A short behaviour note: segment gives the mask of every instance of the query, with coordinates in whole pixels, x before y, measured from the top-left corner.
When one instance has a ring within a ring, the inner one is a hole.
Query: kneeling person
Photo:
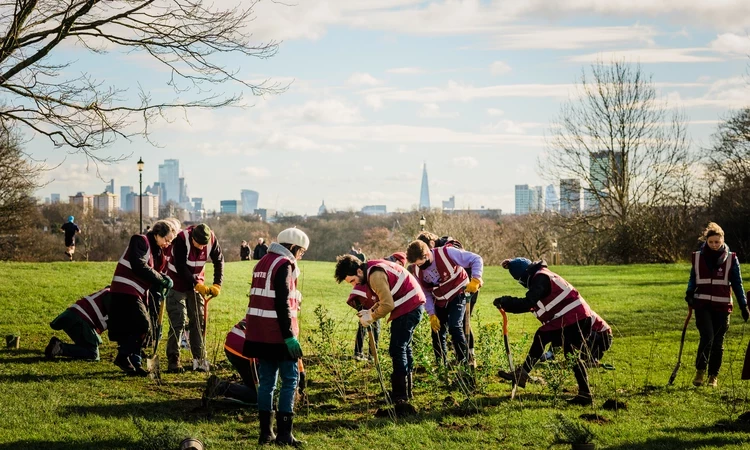
[[[417,280],[403,267],[393,262],[382,260],[372,260],[364,263],[352,255],[338,256],[335,271],[335,278],[338,283],[345,281],[357,289],[364,287],[366,293],[363,304],[366,308],[358,312],[360,325],[367,328],[377,320],[388,315],[391,323],[391,338],[389,348],[389,354],[393,361],[393,372],[391,378],[393,397],[396,404],[408,403],[411,393],[413,365],[412,340],[414,331],[420,320],[424,310],[425,296]]]
[[[49,325],[54,330],[62,330],[73,340],[73,344],[68,344],[53,336],[45,350],[45,358],[50,359],[60,356],[78,359],[98,361],[99,357],[98,347],[102,342],[100,335],[107,329],[108,313],[110,302],[110,289],[108,285],[103,289],[80,299],[60,314]]]

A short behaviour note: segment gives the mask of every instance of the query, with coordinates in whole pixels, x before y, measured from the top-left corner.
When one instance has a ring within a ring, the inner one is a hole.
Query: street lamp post
[[[424,231],[426,223],[426,219],[424,215],[422,214],[419,220],[419,223],[421,231]]]
[[[137,163],[139,174],[139,228],[139,234],[143,232],[142,211],[142,172],[144,167],[144,163],[140,157]]]

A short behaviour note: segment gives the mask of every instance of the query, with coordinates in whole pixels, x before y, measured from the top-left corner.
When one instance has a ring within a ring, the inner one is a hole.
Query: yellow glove
[[[429,318],[432,331],[438,333],[440,330],[441,325],[439,320],[436,315],[430,315]]]
[[[479,288],[481,287],[483,283],[481,279],[476,278],[472,278],[470,282],[468,284],[465,289],[465,292],[471,294],[478,292]]]
[[[209,295],[209,288],[203,284],[199,282],[194,288],[194,290],[200,294],[205,297],[205,296]]]
[[[209,294],[213,297],[218,297],[220,294],[221,290],[221,286],[217,284],[213,284],[208,290]]]

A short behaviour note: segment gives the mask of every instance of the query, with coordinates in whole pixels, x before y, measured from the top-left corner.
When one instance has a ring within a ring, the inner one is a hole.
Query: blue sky
[[[286,93],[262,98],[246,96],[248,107],[205,111],[173,112],[172,121],[156,124],[153,136],[158,148],[140,139],[118,141],[101,156],[133,155],[123,162],[97,168],[38,137],[27,144],[28,152],[52,165],[65,162],[47,174],[48,183],[37,195],[99,193],[110,178],[115,178],[117,194],[121,185],[137,185],[136,160],[145,160],[144,185],[157,180],[157,165],[167,158],[178,158],[192,196],[201,196],[209,209],[218,209],[220,199],[239,199],[242,188],[259,191],[261,207],[314,215],[322,200],[335,209],[358,209],[367,204],[387,204],[389,211],[412,208],[418,203],[422,163],[427,162],[433,207],[454,194],[459,208],[500,208],[513,213],[514,184],[549,184],[537,168],[537,159],[545,150],[545,135],[563,103],[573,94],[576,78],[595,58],[620,58],[639,63],[651,75],[665,101],[687,113],[693,146],[706,146],[717,122],[731,109],[750,105],[747,73],[750,50],[750,1],[578,0],[509,2],[383,0],[307,1],[294,6],[265,1],[256,5],[256,20],[249,26],[258,40],[282,39],[278,55],[268,60],[227,58],[225,63],[240,70],[243,80],[267,79],[291,85]],[[170,94],[165,83],[168,73],[144,57],[113,52],[96,56],[69,45],[55,58],[76,61],[65,71],[90,73],[106,84],[132,88],[125,96],[136,100],[137,83],[157,96]],[[222,86],[226,92],[239,92],[239,86]],[[230,5],[233,0],[216,0],[217,5]]]

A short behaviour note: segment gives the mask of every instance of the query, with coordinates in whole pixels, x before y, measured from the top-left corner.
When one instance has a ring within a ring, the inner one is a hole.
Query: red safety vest
[[[151,284],[135,275],[131,268],[129,260],[130,250],[129,244],[124,253],[118,261],[110,287],[110,292],[130,295],[145,300],[146,296],[146,291],[150,288]],[[163,258],[158,268],[154,266],[155,262],[150,247],[149,241],[147,235],[140,235],[145,241],[148,247],[147,253],[148,259],[148,266],[153,268],[160,273],[164,270],[166,264],[167,258]]]
[[[277,318],[277,314],[274,306],[275,294],[273,283],[279,266],[285,261],[291,263],[292,276],[289,282],[289,296],[287,301],[291,316],[292,331],[295,338],[299,333],[297,315],[302,294],[297,289],[297,283],[298,271],[294,263],[288,257],[274,253],[267,253],[255,266],[251,287],[250,300],[246,316],[247,329],[246,330],[246,341],[276,344],[284,343]]]
[[[243,359],[252,360],[252,358],[249,358],[243,355],[243,350],[246,333],[246,319],[244,318],[234,326],[227,335],[224,346],[225,350]]]
[[[592,328],[592,332],[601,333],[607,333],[612,334],[611,329],[607,322],[602,319],[597,313],[592,310],[591,315],[593,319]]]
[[[108,319],[108,313],[103,303],[105,298],[109,297],[111,288],[108,287],[82,298],[68,308],[83,319],[92,326],[98,334],[102,334],[107,329]]]
[[[413,264],[409,266],[424,287],[430,289],[435,302],[435,307],[446,307],[449,302],[454,299],[462,292],[469,281],[466,271],[455,263],[446,251],[451,245],[431,249],[433,257],[433,264],[436,264],[439,275],[439,283],[436,285],[426,282],[423,277],[423,273],[417,265]]]
[[[532,311],[537,318],[542,324],[541,331],[548,331],[560,329],[591,316],[591,311],[589,306],[574,287],[561,277],[546,268],[541,268],[532,278],[542,274],[547,275],[550,280],[551,290],[548,296],[538,301],[536,305],[532,307]]]
[[[709,269],[702,252],[694,252],[692,260],[695,273],[696,288],[694,293],[695,307],[700,308],[710,308],[717,311],[727,312],[731,312],[733,307],[731,293],[731,283],[729,279],[729,275],[735,258],[735,254],[725,250],[716,268],[712,271]]]
[[[195,284],[204,282],[205,276],[205,265],[211,252],[216,239],[212,230],[208,244],[200,250],[192,245],[191,234],[194,227],[192,226],[180,232],[173,241],[172,245],[173,247],[178,245],[185,246],[187,251],[187,257],[186,264],[193,277],[190,284],[182,278],[182,275],[177,273],[173,258],[168,265],[168,274],[174,283],[173,289],[183,293],[193,289]]]
[[[377,303],[378,299],[376,295],[372,291],[368,289],[367,285],[355,285],[353,288],[347,300],[347,304],[358,311],[362,309],[370,309]]]
[[[371,260],[367,262],[367,276],[368,280],[373,271],[380,270],[385,272],[388,280],[390,291],[394,301],[394,308],[390,313],[388,320],[389,322],[412,311],[425,303],[425,296],[416,278],[403,267],[396,263],[384,260]],[[377,297],[369,285],[369,280],[366,289],[367,297],[374,297],[377,302]]]

